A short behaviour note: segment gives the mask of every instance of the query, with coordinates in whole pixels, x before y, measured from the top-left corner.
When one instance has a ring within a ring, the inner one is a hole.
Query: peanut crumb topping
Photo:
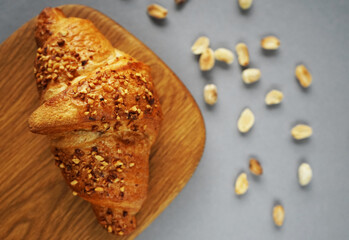
[[[104,190],[104,188],[100,187],[96,187],[95,190],[97,192],[103,192]]]
[[[76,180],[74,180],[69,183],[73,186],[74,186],[79,182]]]
[[[86,109],[84,114],[90,121],[103,120],[104,116],[99,115],[101,109],[105,109],[109,112],[113,112],[116,114],[107,117],[118,120],[125,119],[135,120],[142,119],[144,114],[151,114],[155,100],[151,90],[152,84],[147,81],[148,77],[143,75],[140,73],[133,73],[137,70],[137,66],[131,70],[127,70],[118,72],[110,69],[102,69],[101,71],[97,71],[95,75],[75,81],[73,86],[68,92],[72,97],[78,99],[86,103]],[[135,63],[129,61],[127,64],[131,66]],[[137,97],[131,97],[134,93]]]
[[[112,181],[115,183],[116,183],[120,181],[121,180],[117,178]]]
[[[60,33],[63,37],[67,36],[68,32],[66,30],[62,30]]]
[[[118,159],[114,165],[117,167],[124,165],[122,164],[124,163],[119,160]]]
[[[75,164],[79,164],[80,162],[81,161],[77,158],[75,156],[72,160]]]
[[[56,45],[50,45],[44,48],[38,48],[37,52],[37,56],[35,62],[35,69],[36,67],[35,75],[37,83],[39,90],[44,90],[50,82],[58,81],[56,82],[70,81],[77,75],[77,71],[79,59],[79,55],[74,50],[69,48],[65,48],[65,39],[59,39],[56,43]]]
[[[103,161],[105,159],[103,157],[99,155],[95,155],[95,158],[99,161]]]

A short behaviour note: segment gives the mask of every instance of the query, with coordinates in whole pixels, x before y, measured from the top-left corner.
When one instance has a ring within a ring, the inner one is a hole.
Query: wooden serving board
[[[71,191],[64,181],[58,168],[54,165],[54,161],[49,149],[49,143],[45,136],[32,134],[28,129],[27,120],[29,116],[39,104],[33,73],[33,63],[36,51],[36,47],[33,34],[35,19],[32,19],[9,37],[0,47],[0,149],[1,153],[0,168],[0,239],[116,239],[114,235],[108,233],[98,223],[89,203],[73,196]],[[203,119],[196,103],[186,88],[171,70],[147,47],[115,22],[101,13],[89,7],[78,5],[66,5],[61,7],[67,16],[73,16],[90,19],[111,42],[114,46],[151,66],[156,89],[159,95],[164,117],[159,137],[152,150],[150,158],[150,180],[148,197],[137,217],[138,226],[133,234],[117,239],[133,239],[145,229],[170,203],[186,184],[192,175],[201,157],[205,141],[205,129]]]

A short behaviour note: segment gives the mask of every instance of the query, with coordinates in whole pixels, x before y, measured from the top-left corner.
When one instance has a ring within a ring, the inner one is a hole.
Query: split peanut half
[[[180,4],[184,3],[188,0],[175,0],[175,3],[179,5]]]
[[[217,89],[216,85],[212,84],[207,84],[204,89],[204,98],[206,103],[210,105],[214,105],[217,101]]]
[[[228,49],[224,48],[219,48],[215,50],[214,55],[216,60],[225,62],[225,63],[229,64],[233,63],[234,59],[234,55],[233,52]]]
[[[270,90],[272,91],[268,92],[265,98],[265,103],[268,105],[273,105],[281,103],[281,102],[283,99],[283,93],[281,91],[277,90]]]
[[[312,76],[305,66],[303,65],[298,65],[295,70],[295,74],[300,84],[303,88],[307,88],[311,85],[312,81]]]
[[[191,49],[192,53],[196,55],[202,54],[209,46],[210,42],[209,38],[205,36],[201,36],[203,37],[199,37],[192,46]]]
[[[244,43],[238,43],[235,48],[237,53],[238,59],[239,64],[244,67],[248,66],[249,64],[249,52],[246,44]]]
[[[279,48],[280,46],[280,41],[277,37],[273,36],[268,36],[264,38],[261,41],[261,46],[263,49],[270,50],[275,50]]]
[[[302,186],[305,186],[309,184],[311,182],[312,176],[312,170],[309,164],[307,163],[303,163],[299,166],[298,171],[299,184]]]
[[[168,11],[167,9],[157,4],[152,4],[148,6],[147,10],[149,15],[154,18],[158,19],[162,19],[166,18]]]
[[[251,172],[252,174],[253,172],[253,174],[258,176],[263,174],[263,169],[260,163],[257,159],[253,158],[251,158],[249,162],[249,168]]]
[[[238,195],[242,195],[246,193],[248,189],[249,184],[248,183],[247,174],[243,172],[237,178],[235,184],[235,193]]]
[[[294,139],[299,140],[305,139],[310,137],[312,134],[312,128],[310,126],[303,124],[299,124],[294,127],[293,127],[291,131],[291,135],[292,135]]]
[[[245,133],[249,131],[252,127],[254,125],[255,119],[253,112],[248,108],[245,108],[241,114],[239,118],[237,126],[238,126],[238,130],[242,133]]]
[[[211,70],[214,67],[215,63],[215,59],[213,50],[210,48],[208,48],[204,50],[200,57],[199,61],[200,69],[203,71],[207,71]]]
[[[246,84],[251,84],[258,81],[260,79],[261,75],[261,71],[259,69],[255,68],[250,68],[243,70],[242,75],[243,82]]]
[[[250,8],[253,2],[253,0],[238,0],[240,8],[244,10],[246,10]]]
[[[282,205],[276,205],[275,207],[274,205],[272,216],[273,214],[273,219],[276,226],[281,227],[283,224],[285,217],[285,213],[284,209]]]

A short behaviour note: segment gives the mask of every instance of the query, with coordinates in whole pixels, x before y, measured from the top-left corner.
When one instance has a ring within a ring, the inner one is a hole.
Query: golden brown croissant
[[[89,20],[75,18],[66,18],[60,9],[47,8],[42,11],[37,20],[35,36],[38,47],[35,62],[35,76],[41,104],[30,116],[29,127],[32,132],[46,135],[50,138],[55,159],[68,185],[73,189],[73,193],[90,202],[99,222],[110,232],[120,235],[129,234],[136,226],[135,217],[146,197],[148,184],[148,161],[151,147],[157,136],[162,116],[159,101],[153,86],[149,67],[126,54],[114,48],[111,44],[96,28]]]

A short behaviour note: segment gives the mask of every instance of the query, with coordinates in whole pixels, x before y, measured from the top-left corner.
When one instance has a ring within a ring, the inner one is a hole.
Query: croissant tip
[[[116,208],[115,209],[103,206],[96,205],[92,204],[92,207],[100,224],[110,233],[121,236],[131,234],[129,233],[133,232],[136,227],[136,220],[135,216],[131,214],[127,211]]]
[[[35,125],[36,125],[35,122],[33,114],[29,117],[29,118],[27,122],[29,130],[33,133],[37,133],[38,132]]]

